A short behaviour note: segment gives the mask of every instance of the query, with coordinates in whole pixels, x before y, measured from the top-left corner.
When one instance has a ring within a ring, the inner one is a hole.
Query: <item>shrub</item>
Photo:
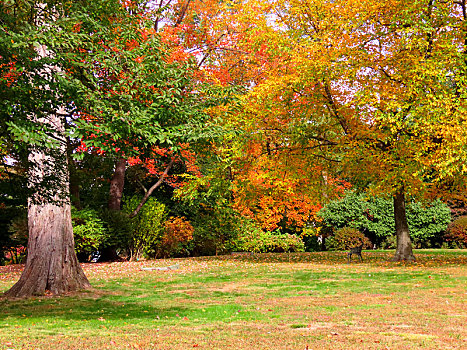
[[[247,220],[241,219],[235,211],[228,207],[211,207],[201,205],[196,211],[191,222],[194,228],[193,239],[193,250],[195,255],[202,255],[223,254],[238,249],[238,237],[242,235],[242,232],[247,231],[249,226]]]
[[[451,212],[448,206],[439,200],[436,200],[425,205],[419,202],[412,202],[407,205],[407,218],[409,225],[410,234],[414,247],[419,248],[423,248],[440,247],[446,230],[451,220]]]
[[[467,248],[467,216],[463,216],[458,218],[449,225],[447,231],[445,235],[445,240],[450,243],[449,246],[456,248]]]
[[[88,260],[87,258],[92,252],[100,249],[107,238],[107,231],[99,214],[96,210],[88,209],[77,210],[72,207],[72,220],[75,245],[75,251],[81,259]]]
[[[371,243],[369,239],[362,233],[356,229],[348,227],[343,227],[345,228],[338,229],[331,237],[326,240],[326,245],[327,249],[332,250],[347,250],[351,248],[359,246],[363,244],[364,248],[371,248]]]
[[[164,223],[164,231],[161,242],[157,245],[157,249],[155,255],[157,257],[161,255],[164,257],[170,257],[174,255],[187,255],[182,252],[188,253],[186,246],[187,242],[193,239],[193,235],[194,229],[190,222],[183,217],[171,217]]]
[[[265,231],[258,229],[250,231],[247,236],[243,236],[239,243],[238,250],[257,253],[274,252],[301,252],[305,251],[304,243],[299,236],[281,233],[279,230],[273,231]]]
[[[129,246],[130,260],[137,260],[146,257],[155,257],[163,237],[164,229],[163,223],[166,217],[165,206],[164,204],[160,203],[154,198],[149,198],[136,217],[131,220],[131,236]],[[125,213],[131,213],[137,206],[140,201],[139,197],[135,196],[125,200],[124,209]]]
[[[132,240],[133,224],[127,213],[123,211],[104,209],[100,214],[106,229],[107,235],[102,245],[105,248],[112,251],[128,254],[131,240]]]

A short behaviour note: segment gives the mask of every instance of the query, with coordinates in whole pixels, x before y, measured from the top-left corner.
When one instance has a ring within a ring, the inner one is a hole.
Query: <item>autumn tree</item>
[[[462,160],[466,152],[465,111],[465,2],[416,1],[412,2],[396,1],[389,4],[372,1],[338,1],[328,2],[309,0],[304,1],[253,1],[246,4],[249,9],[258,9],[255,13],[244,12],[242,20],[254,23],[244,44],[245,50],[261,55],[261,78],[245,101],[245,116],[255,138],[275,139],[272,143],[278,153],[288,154],[290,159],[296,154],[305,161],[302,166],[311,169],[322,168],[324,175],[351,176],[357,184],[369,185],[372,192],[393,196],[397,242],[397,248],[394,260],[414,260],[405,212],[405,197],[424,194],[436,189],[437,181],[451,177],[459,178],[466,170]]]
[[[173,78],[171,82],[183,80],[179,93],[174,95],[182,98],[169,102],[178,108],[178,118],[174,121],[178,126],[191,118],[191,126],[184,129],[183,137],[180,133],[167,142],[159,142],[156,149],[148,148],[130,134],[122,134],[119,143],[112,140],[108,143],[114,145],[118,152],[103,154],[115,158],[115,170],[110,182],[110,189],[108,207],[113,210],[120,210],[127,167],[136,164],[148,169],[145,178],[153,177],[155,182],[145,189],[141,204],[133,214],[134,216],[155,189],[165,182],[168,172],[172,171],[174,163],[184,163],[185,159],[179,148],[178,142],[183,145],[184,152],[198,140],[212,138],[214,133],[208,134],[206,125],[201,129],[195,125],[195,121],[200,119],[192,114],[189,117],[184,109],[187,105],[190,111],[201,111],[210,104],[218,104],[225,94],[215,96],[215,86],[220,85],[220,80],[225,81],[224,70],[220,68],[219,56],[225,55],[227,38],[231,37],[228,22],[224,20],[226,3],[214,1],[163,1],[139,3],[128,3],[133,15],[144,16],[145,20],[151,22],[151,27],[147,27],[142,38],[131,41],[121,37],[121,33],[115,32],[115,43],[114,52],[124,52],[129,46],[131,50],[139,50],[143,42],[156,36],[163,42],[167,51],[166,60],[190,68],[181,71],[183,76]],[[115,72],[119,70],[125,72],[132,69],[122,64],[116,65],[114,61],[110,68]],[[190,85],[196,79],[196,94],[191,94]],[[210,95],[203,93],[206,83],[210,84]],[[137,56],[140,65],[147,65],[142,56]],[[142,88],[136,84],[131,86],[134,92]],[[167,117],[162,128],[170,128]],[[167,86],[167,91],[173,93],[175,86]],[[93,146],[87,139],[83,143]],[[110,67],[102,67],[104,72]],[[135,179],[140,184],[142,179]],[[116,82],[109,81],[109,85]],[[163,90],[163,86],[158,87]]]

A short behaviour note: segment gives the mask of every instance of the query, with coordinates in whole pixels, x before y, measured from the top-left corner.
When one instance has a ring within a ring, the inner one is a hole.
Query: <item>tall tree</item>
[[[49,49],[49,43],[39,42],[28,43],[23,40],[32,34],[34,38],[42,34],[47,25],[53,25],[60,15],[60,8],[46,2],[27,4],[13,2],[2,4],[2,48],[10,47],[11,52],[2,50],[1,60],[10,64],[10,72],[15,71],[15,75],[8,81],[8,71],[2,74],[2,89],[7,97],[3,102],[2,117],[7,119],[7,124],[14,135],[29,144],[29,154],[28,187],[30,191],[28,202],[28,226],[29,234],[27,263],[20,279],[5,295],[17,297],[43,294],[47,291],[57,294],[88,288],[90,285],[79,264],[74,249],[74,244],[69,197],[69,177],[67,160],[65,128],[65,118],[68,111],[57,84],[57,76],[64,73],[57,63],[54,51]],[[44,132],[37,137],[34,132]],[[6,45],[9,40],[12,44]]]
[[[371,190],[394,197],[395,224],[398,244],[394,260],[414,260],[405,214],[405,196],[424,194],[435,188],[440,179],[465,174],[466,170],[461,158],[466,155],[467,136],[462,127],[466,120],[465,97],[465,2],[416,1],[412,2],[398,1],[384,4],[373,0],[359,1],[278,1],[270,2],[252,1],[247,3],[248,9],[259,9],[253,14],[244,12],[243,21],[255,23],[244,43],[245,51],[255,52],[254,59],[260,56],[261,78],[245,101],[246,111],[255,138],[275,138],[280,152],[292,158],[294,152],[316,166],[318,163],[326,173],[352,177],[356,184],[370,185]]]
[[[2,99],[0,110],[2,123],[8,126],[9,134],[16,139],[18,146],[26,145],[30,148],[31,202],[29,209],[30,240],[27,266],[19,282],[7,294],[11,296],[23,296],[43,293],[49,291],[56,294],[89,287],[75,256],[69,211],[68,173],[65,155],[66,136],[72,140],[83,139],[83,149],[94,148],[102,154],[115,155],[121,158],[140,154],[142,150],[150,150],[153,146],[170,147],[175,152],[180,141],[209,134],[209,130],[200,131],[207,116],[203,109],[217,99],[216,93],[206,89],[192,78],[196,63],[189,59],[180,61],[164,40],[163,36],[155,33],[153,19],[146,10],[148,3],[135,1],[122,3],[111,0],[69,2],[51,1],[2,3],[0,67]]]

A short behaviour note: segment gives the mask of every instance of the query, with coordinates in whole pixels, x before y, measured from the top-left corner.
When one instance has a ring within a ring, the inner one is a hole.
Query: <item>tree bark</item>
[[[112,210],[121,210],[121,202],[123,194],[126,166],[126,159],[121,158],[116,161],[115,170],[113,176],[110,182],[110,190],[109,195],[108,208]]]
[[[108,205],[108,209],[115,211],[120,211],[123,194],[125,180],[126,166],[126,159],[120,157],[115,164],[115,168],[114,173],[110,181],[110,185]],[[117,253],[117,248],[114,246],[106,246],[101,251],[101,255],[99,261],[116,261],[120,259]]]
[[[406,214],[405,198],[404,189],[400,188],[397,192],[394,197],[394,211],[395,225],[397,241],[396,251],[395,255],[392,260],[395,261],[415,261],[412,249],[412,245],[410,237],[408,224]]]
[[[59,116],[51,115],[45,120],[38,121],[44,123],[49,123],[54,126],[56,131],[55,138],[61,140],[59,147],[55,149],[47,149],[31,148],[29,158],[28,187],[33,191],[28,200],[28,228],[29,234],[27,251],[28,253],[25,268],[19,280],[5,295],[9,297],[26,297],[36,295],[42,295],[48,292],[52,294],[61,294],[89,288],[90,285],[79,263],[75,252],[71,216],[71,211],[69,193],[69,175],[66,152],[66,141],[63,136],[64,128]]]
[[[73,151],[71,143],[68,137],[67,139],[67,151],[69,174],[70,181],[69,187],[71,203],[78,211],[82,209],[80,198],[80,181],[81,181],[76,163],[71,159],[70,159]]]
[[[9,297],[26,297],[36,295],[42,295],[48,292],[52,294],[61,294],[89,288],[90,285],[78,261],[74,247],[74,241],[71,217],[68,159],[67,154],[67,141],[65,135],[65,120],[66,112],[65,108],[56,106],[56,111],[38,116],[33,114],[28,117],[37,124],[50,126],[51,133],[48,140],[56,142],[54,146],[37,145],[30,147],[28,174],[28,187],[31,191],[28,200],[28,229],[29,233],[26,264],[20,279],[5,295]],[[60,67],[45,65],[40,75],[48,76],[60,71]],[[53,57],[53,53],[48,51],[46,46],[42,45],[36,48],[39,57]],[[49,85],[37,85],[37,89],[50,90]],[[56,101],[50,101],[51,106],[61,99],[57,92]],[[37,23],[42,24],[43,19],[38,18]],[[46,5],[40,3],[39,7],[44,9]]]
[[[31,204],[28,210],[29,229],[28,254],[25,268],[19,280],[5,295],[9,297],[25,297],[37,295],[43,295],[49,292],[56,295],[87,289],[90,285],[81,267],[78,262],[74,248],[74,241],[71,220],[71,214],[70,205],[59,205],[49,204],[41,205]]]

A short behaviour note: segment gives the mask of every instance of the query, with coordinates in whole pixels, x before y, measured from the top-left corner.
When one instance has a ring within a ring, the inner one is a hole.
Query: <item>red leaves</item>
[[[4,70],[4,73],[0,75],[0,79],[5,80],[6,82],[7,87],[9,87],[14,83],[21,73],[18,72],[16,68],[16,63],[14,62],[10,62],[5,64],[0,64],[0,72]]]
[[[81,30],[81,26],[82,22],[79,22],[73,25],[73,27],[72,32],[77,33],[79,33]]]

